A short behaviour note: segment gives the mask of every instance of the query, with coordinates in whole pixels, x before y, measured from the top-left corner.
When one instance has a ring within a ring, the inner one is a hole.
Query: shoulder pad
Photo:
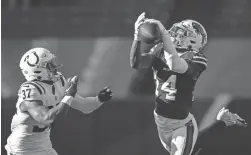
[[[207,59],[203,54],[197,53],[193,56],[192,61],[192,62],[196,63],[200,65],[201,65],[206,68],[207,66]]]
[[[33,81],[29,81],[27,82],[26,82],[21,85],[19,90],[18,93],[19,98],[22,98],[22,100],[41,100],[43,95],[45,94],[45,90],[42,85],[37,82]]]

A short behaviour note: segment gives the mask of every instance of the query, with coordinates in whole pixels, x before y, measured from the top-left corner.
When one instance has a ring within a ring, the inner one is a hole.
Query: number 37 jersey
[[[8,138],[6,148],[7,149],[16,154],[26,154],[38,151],[43,151],[47,149],[51,148],[50,133],[50,126],[46,126],[40,123],[35,120],[30,116],[28,112],[23,112],[25,111],[20,110],[20,104],[25,101],[40,100],[43,102],[43,106],[47,107],[49,109],[54,107],[60,102],[64,95],[65,91],[67,87],[67,82],[64,77],[60,75],[55,82],[49,81],[28,81],[22,84],[18,92],[18,100],[16,106],[17,111],[12,119],[11,125],[11,129],[12,133]]]
[[[167,64],[168,53],[165,52],[163,48],[163,44],[158,44],[151,50],[151,54],[153,54],[155,58],[154,58],[152,66],[156,88],[155,87],[156,111],[159,112],[162,116],[166,116],[169,110],[174,111],[178,109],[184,110],[188,110],[191,106],[194,98],[193,93],[196,82],[201,73],[206,69],[207,65],[207,59],[201,54],[197,53],[190,56],[190,58],[184,58],[188,65],[188,68],[186,72],[181,74],[173,72],[170,70]]]
[[[23,115],[27,115],[28,118],[24,120],[20,119],[17,119],[17,123],[18,125],[19,120],[21,124],[34,125],[39,125],[32,117],[25,112],[20,111],[20,105],[23,101],[27,101],[40,100],[43,102],[43,106],[44,106],[50,109],[51,108],[55,106],[60,102],[64,95],[66,89],[67,83],[66,79],[61,75],[60,75],[55,82],[51,81],[28,81],[22,84],[18,92],[18,100],[16,104],[16,107],[17,111],[16,115],[21,116],[17,118],[19,118]],[[16,124],[14,120],[12,122],[12,128],[14,128]]]

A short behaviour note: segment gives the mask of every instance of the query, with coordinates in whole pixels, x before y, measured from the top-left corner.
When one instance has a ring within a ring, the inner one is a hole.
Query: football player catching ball
[[[145,13],[142,13],[135,23],[135,27],[134,40],[132,44],[130,55],[130,64],[133,69],[152,68],[153,70],[155,85],[155,103],[154,116],[160,140],[166,150],[172,155],[189,155],[191,154],[196,143],[199,131],[194,117],[191,112],[192,104],[194,100],[193,92],[197,81],[200,76],[207,68],[207,59],[203,53],[203,49],[207,43],[207,33],[203,26],[197,21],[189,19],[176,23],[167,31],[160,21],[153,19],[149,19],[145,18]],[[146,22],[157,24],[161,35],[156,41],[156,45],[148,52],[141,52],[141,43],[139,31],[140,25]],[[233,114],[229,112],[228,113],[223,111],[222,115],[232,116]],[[239,117],[231,117],[234,119],[239,119]],[[224,116],[219,119],[225,118]]]

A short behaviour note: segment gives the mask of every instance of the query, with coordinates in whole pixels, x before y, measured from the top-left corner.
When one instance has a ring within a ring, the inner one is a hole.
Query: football
[[[161,36],[159,28],[157,24],[153,23],[145,22],[147,23],[143,23],[139,28],[139,36],[141,40],[147,44],[151,44],[155,42],[155,39],[156,41],[159,37],[160,39],[160,34]]]

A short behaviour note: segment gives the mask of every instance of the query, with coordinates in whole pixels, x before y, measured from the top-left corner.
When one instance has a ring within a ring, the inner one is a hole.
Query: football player
[[[194,98],[193,93],[195,85],[199,77],[207,69],[207,59],[202,53],[207,41],[207,33],[203,26],[197,21],[189,19],[176,23],[167,31],[160,21],[153,19],[145,19],[145,13],[142,13],[135,23],[135,27],[134,40],[132,44],[130,55],[130,64],[133,69],[152,68],[155,82],[155,105],[154,116],[160,140],[166,150],[172,155],[190,155],[196,142],[198,135],[198,128],[194,117],[190,111],[191,109]],[[141,41],[139,35],[139,27],[143,22],[148,22],[157,24],[161,33],[161,37],[155,41],[155,45],[149,52],[141,53]]]
[[[96,97],[81,97],[77,92],[78,77],[76,76],[67,80],[58,70],[61,65],[57,65],[55,58],[57,57],[48,50],[44,48],[33,48],[26,52],[22,57],[20,61],[20,68],[26,80],[20,87],[18,93],[18,100],[16,104],[16,112],[12,119],[11,128],[11,134],[7,140],[6,148],[8,155],[57,155],[56,151],[52,148],[52,144],[50,138],[50,134],[51,126],[57,116],[68,106],[87,114],[98,108],[105,102],[112,98],[112,93],[111,88],[107,87],[100,91]]]

